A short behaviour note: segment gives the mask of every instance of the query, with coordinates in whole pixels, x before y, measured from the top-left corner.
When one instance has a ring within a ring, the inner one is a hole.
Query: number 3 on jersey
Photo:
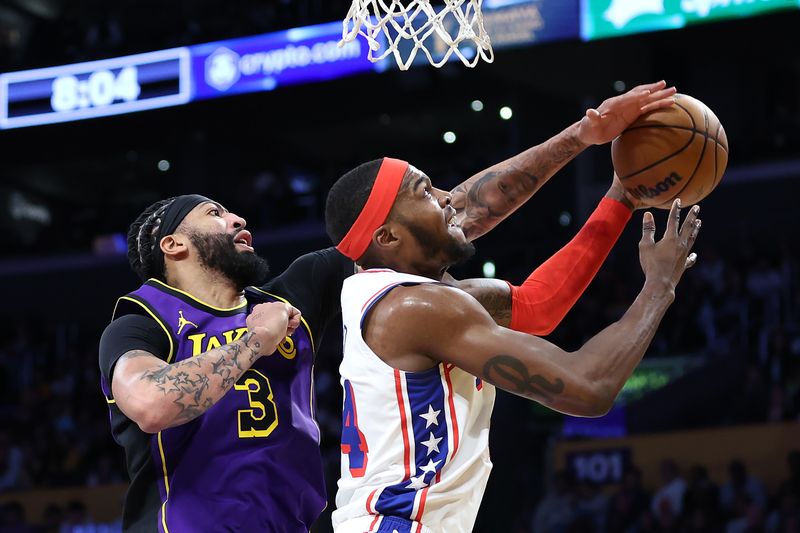
[[[240,438],[268,437],[278,425],[277,408],[273,398],[273,394],[268,378],[256,370],[248,369],[234,386],[236,390],[247,391],[250,409],[243,409],[238,411],[238,433]]]
[[[363,477],[366,470],[368,459],[368,448],[367,443],[363,434],[358,427],[358,421],[356,405],[353,389],[349,380],[344,380],[344,388],[343,424],[341,442],[341,453],[347,455],[349,460],[349,468],[350,472],[353,477]]]

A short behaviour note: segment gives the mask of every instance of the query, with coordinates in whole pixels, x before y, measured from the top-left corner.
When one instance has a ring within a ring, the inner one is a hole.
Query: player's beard
[[[269,272],[268,262],[254,253],[244,252],[239,252],[236,248],[233,236],[228,234],[204,234],[190,233],[190,239],[198,251],[200,261],[203,266],[211,270],[217,271],[232,281],[239,291],[251,285],[259,285],[265,281]]]
[[[447,231],[447,237],[440,240],[424,228],[411,219],[404,218],[403,222],[406,227],[419,243],[427,257],[444,257],[448,267],[462,263],[472,257],[475,253],[475,246],[470,242],[460,242],[453,237]]]

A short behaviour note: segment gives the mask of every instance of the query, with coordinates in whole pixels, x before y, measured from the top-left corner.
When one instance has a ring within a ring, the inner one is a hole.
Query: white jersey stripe
[[[407,391],[407,386],[405,373],[395,369],[395,382],[399,385],[398,392],[398,400],[400,403],[402,427],[404,449],[404,461],[405,475],[402,482],[408,481],[413,474],[411,467],[415,462],[413,439],[413,432],[411,407]]]
[[[450,374],[454,367],[453,365],[445,364],[444,366],[443,375],[447,392],[447,398],[448,422],[452,427],[452,445],[448,459],[448,461],[452,461],[458,450],[460,442],[459,441],[460,437],[457,419],[455,412],[453,390]]]

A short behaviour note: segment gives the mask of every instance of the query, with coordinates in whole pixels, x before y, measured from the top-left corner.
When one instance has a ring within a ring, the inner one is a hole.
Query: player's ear
[[[396,247],[400,243],[401,237],[395,224],[387,223],[376,229],[372,237],[372,243],[379,249],[384,249]]]
[[[160,248],[165,257],[177,258],[188,251],[188,236],[181,234],[171,234],[162,238],[160,242]]]

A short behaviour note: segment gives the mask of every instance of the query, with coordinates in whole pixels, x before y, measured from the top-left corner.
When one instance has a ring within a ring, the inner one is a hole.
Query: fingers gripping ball
[[[728,142],[724,129],[715,114],[702,102],[688,95],[677,94],[672,106],[644,114],[626,129],[612,144],[612,159],[615,171],[629,194],[647,206],[669,209],[673,200],[679,196],[684,206],[691,205],[706,197],[718,184],[726,168],[728,160]]]

